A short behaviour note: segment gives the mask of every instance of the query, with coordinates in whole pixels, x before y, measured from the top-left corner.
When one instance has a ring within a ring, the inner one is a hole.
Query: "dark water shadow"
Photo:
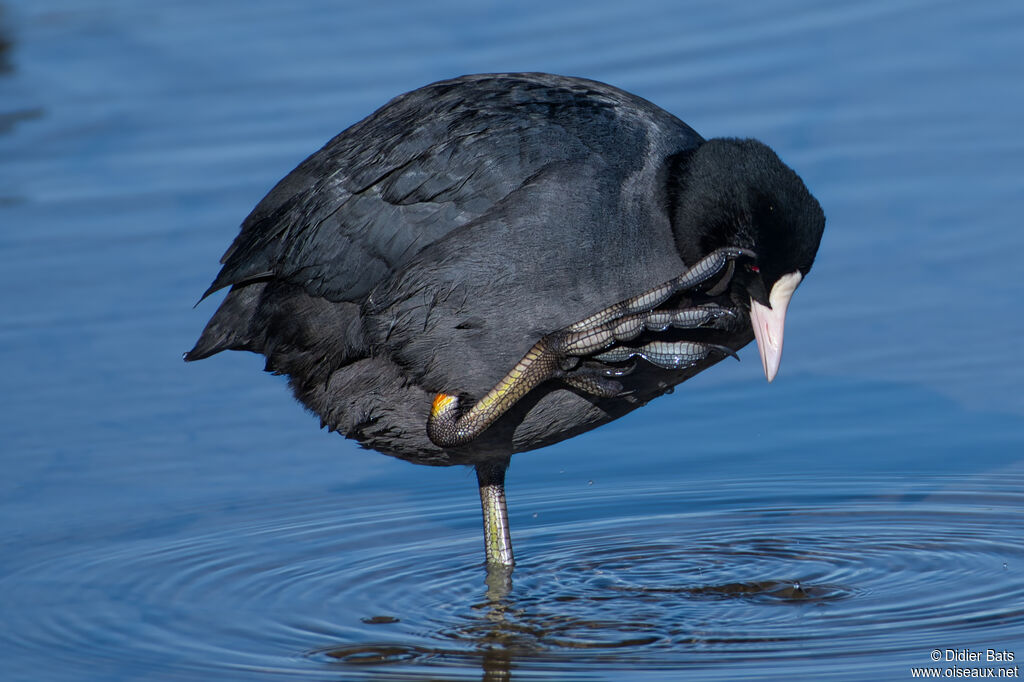
[[[14,46],[14,39],[7,17],[7,11],[4,5],[0,3],[0,77],[10,73],[14,70],[13,64],[10,57]]]
[[[37,107],[33,108],[8,112],[0,112],[0,135],[8,134],[12,132],[18,124],[27,121],[38,119],[42,117],[44,112],[42,108]]]
[[[7,16],[7,9],[0,3],[0,79],[10,77],[15,73],[15,64],[12,58],[15,47],[15,37]],[[5,135],[11,133],[17,125],[23,122],[40,118],[43,114],[43,109],[39,107],[24,107],[11,110],[0,108],[0,135]],[[17,200],[0,195],[0,205],[16,201]]]

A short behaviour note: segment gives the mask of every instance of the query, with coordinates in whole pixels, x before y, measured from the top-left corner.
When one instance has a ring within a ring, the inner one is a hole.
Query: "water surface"
[[[830,7],[799,0],[732,6],[710,3],[310,3],[0,0],[0,350],[6,359],[0,427],[0,680],[318,679],[909,679],[911,666],[930,666],[932,649],[1006,650],[1024,658],[1024,371],[1020,360],[1024,191],[1024,8],[1016,3],[873,2]],[[568,442],[514,458],[507,485],[519,562],[512,577],[484,572],[474,476],[464,469],[425,469],[380,456],[320,430],[254,356],[227,354],[189,366],[180,363],[217,301],[192,308],[241,220],[274,182],[325,141],[400,92],[464,72],[538,70],[597,78],[650,98],[706,135],[758,136],[798,170],[824,207],[829,221],[815,268],[793,301],[780,379],[766,386],[753,348],[624,419]]]

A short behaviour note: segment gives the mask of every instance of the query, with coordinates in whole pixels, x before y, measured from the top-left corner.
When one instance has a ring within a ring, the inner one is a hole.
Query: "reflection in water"
[[[366,632],[361,641],[320,648],[311,657],[345,668],[347,676],[369,674],[383,666],[405,678],[414,670],[426,680],[433,672],[464,679],[467,668],[478,670],[484,680],[507,680],[518,670],[577,672],[584,675],[610,670],[636,670],[649,666],[696,666],[762,660],[846,659],[849,669],[867,671],[873,663],[867,653],[883,646],[889,653],[914,656],[922,638],[949,639],[969,614],[975,630],[998,642],[1005,641],[1024,612],[1024,577],[1005,568],[1024,561],[1024,541],[999,534],[997,520],[1021,512],[1021,481],[985,482],[947,480],[956,488],[879,497],[857,493],[862,489],[878,489],[878,482],[842,480],[830,490],[764,497],[765,481],[744,483],[732,492],[740,497],[704,500],[714,512],[672,514],[673,493],[650,489],[643,494],[651,512],[623,519],[600,518],[600,509],[614,506],[617,495],[636,496],[635,490],[593,501],[594,522],[548,527],[530,537],[531,557],[515,572],[489,570],[482,598],[447,599],[457,580],[471,581],[465,570],[456,577],[438,561],[416,566],[422,589],[437,592],[428,612],[402,614],[403,625],[381,640],[381,632]],[[780,484],[787,491],[808,489],[800,480]],[[395,598],[404,579],[395,576]]]
[[[470,643],[470,649],[414,646],[397,646],[392,644],[339,646],[313,652],[349,666],[416,663],[420,664],[441,661],[451,664],[464,664],[481,668],[483,682],[498,682],[511,679],[512,664],[515,658],[527,658],[542,653],[543,631],[538,627],[528,628],[508,617],[514,605],[510,595],[513,587],[512,578],[513,568],[484,563],[486,574],[484,600],[470,606],[479,619],[451,633],[446,633],[446,637],[457,641]]]
[[[391,665],[444,661],[450,664],[464,664],[482,668],[484,682],[497,682],[510,679],[513,660],[518,657],[526,658],[544,651],[539,643],[544,637],[539,628],[525,628],[508,617],[513,606],[510,596],[513,587],[511,567],[484,564],[486,575],[484,601],[470,606],[479,619],[452,633],[446,633],[446,637],[457,641],[470,643],[470,649],[416,646],[400,646],[393,644],[361,644],[328,648],[313,654],[321,655],[348,666]],[[399,619],[376,617],[362,621],[376,623],[396,623]]]
[[[549,595],[542,601],[528,595],[518,599],[512,590],[511,570],[487,565],[485,600],[471,605],[472,615],[468,621],[440,633],[442,639],[450,644],[402,646],[393,643],[347,645],[324,649],[318,653],[348,665],[417,663],[428,665],[465,665],[475,661],[482,668],[484,680],[507,680],[514,662],[571,662],[574,651],[588,651],[610,663],[617,659],[616,650],[623,651],[627,660],[634,649],[648,647],[656,649],[665,644],[665,638],[656,622],[628,621],[629,605],[622,609],[623,619],[568,616],[570,609],[558,606],[573,602],[617,602],[620,607],[631,599],[671,606],[664,598],[671,593],[698,605],[701,600],[747,600],[751,603],[823,604],[852,595],[852,590],[829,585],[814,584],[802,585],[797,581],[768,580],[716,585],[684,585],[674,588],[626,588],[609,582],[605,591],[595,590],[583,595]],[[742,637],[718,642],[742,645],[748,642]]]

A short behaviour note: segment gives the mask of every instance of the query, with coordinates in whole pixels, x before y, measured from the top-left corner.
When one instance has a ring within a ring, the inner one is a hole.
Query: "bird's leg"
[[[435,396],[427,422],[427,435],[432,442],[441,447],[448,448],[464,445],[473,440],[532,389],[553,375],[559,368],[560,353],[555,335],[547,335],[535,344],[507,375],[500,380],[488,393],[460,416],[459,411],[459,397],[441,392]]]
[[[737,258],[756,256],[747,249],[727,247],[714,251],[681,275],[644,293],[617,303],[564,329],[545,336],[530,349],[509,373],[475,404],[463,412],[459,407],[460,398],[455,395],[440,392],[435,396],[427,422],[427,436],[438,446],[448,448],[464,445],[476,438],[533,388],[561,372],[566,359],[598,353],[619,342],[636,338],[644,329],[661,330],[671,326],[686,328],[703,325],[710,321],[733,314],[717,306],[705,306],[675,311],[654,311],[655,307],[679,292],[695,289],[711,279]],[[685,353],[673,352],[681,357],[696,356],[700,351],[697,347],[715,349],[705,344],[695,344]],[[648,355],[657,358],[669,357],[652,349]],[[593,385],[602,394],[612,387]]]
[[[486,563],[492,566],[512,567],[514,563],[513,551],[511,542],[504,487],[505,473],[510,460],[506,459],[497,462],[489,461],[476,464],[476,468],[483,516]]]

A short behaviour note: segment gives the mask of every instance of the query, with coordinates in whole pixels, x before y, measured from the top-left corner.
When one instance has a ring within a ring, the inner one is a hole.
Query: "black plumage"
[[[240,233],[222,259],[223,268],[206,293],[232,287],[186,360],[197,360],[226,349],[255,351],[267,357],[266,370],[287,375],[296,397],[328,426],[380,452],[427,465],[477,464],[480,471],[503,470],[510,454],[557,442],[622,416],[751,341],[751,299],[768,308],[774,285],[792,271],[797,282],[810,269],[824,226],[824,213],[798,177],[767,146],[752,140],[704,139],[680,120],[639,97],[594,81],[542,74],[473,75],[430,85],[401,96],[334,138],[277,184],[244,221]],[[458,396],[463,410],[498,384],[538,340],[682,274],[717,249],[732,247],[753,253],[734,257],[706,283],[674,294],[661,308],[721,308],[729,314],[693,329],[644,330],[630,346],[656,339],[705,343],[709,351],[698,361],[665,368],[635,357],[627,361],[600,361],[597,352],[558,355],[557,369],[466,444],[449,448],[433,443],[425,427],[437,394]],[[586,389],[591,375],[603,389]]]

